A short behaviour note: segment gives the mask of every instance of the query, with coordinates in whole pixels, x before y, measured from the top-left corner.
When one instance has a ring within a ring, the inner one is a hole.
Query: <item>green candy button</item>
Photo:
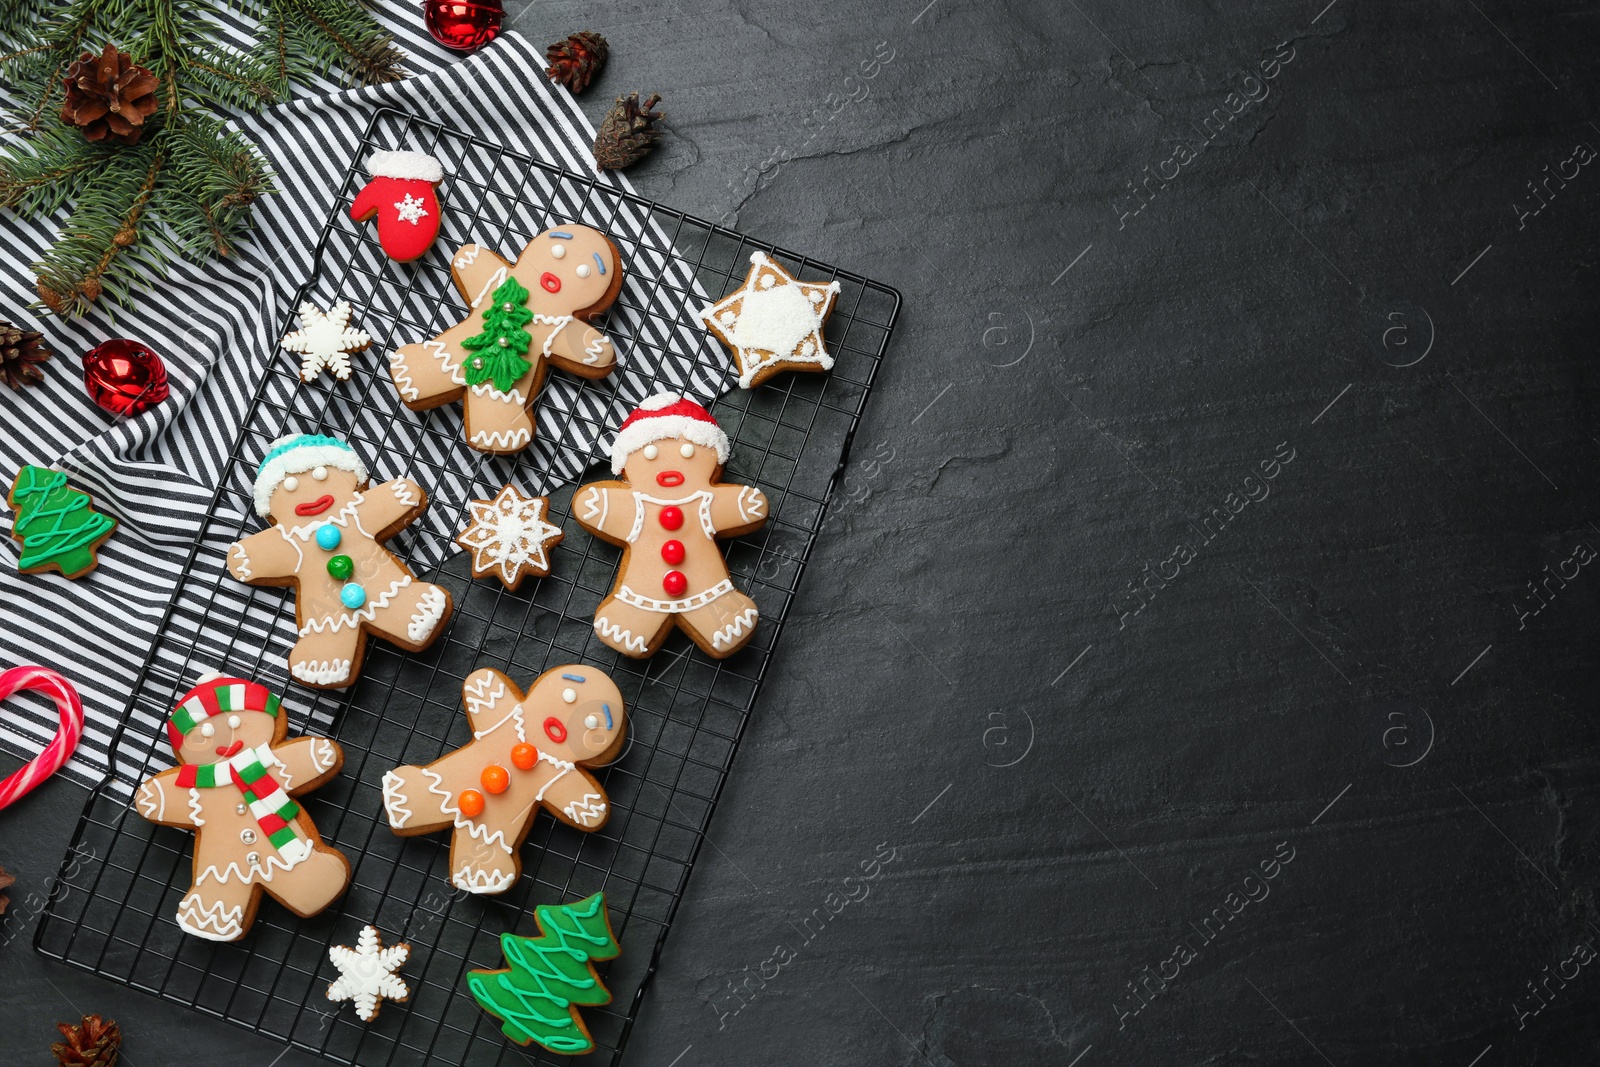
[[[353,559],[347,555],[338,555],[329,559],[327,563],[327,569],[330,576],[341,581],[348,579],[353,573]]]

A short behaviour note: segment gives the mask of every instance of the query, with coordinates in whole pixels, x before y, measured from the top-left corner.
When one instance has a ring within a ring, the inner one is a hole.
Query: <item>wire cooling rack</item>
[[[357,161],[380,149],[428,150],[445,164],[443,236],[431,254],[411,266],[389,263],[370,228],[350,223],[345,210],[363,181],[353,164],[319,239],[313,273],[294,302],[349,299],[374,342],[349,382],[300,383],[296,357],[275,350],[230,453],[223,480],[113,743],[113,768],[88,801],[34,942],[41,953],[345,1064],[438,1066],[571,1061],[508,1043],[463,988],[467,969],[502,966],[499,933],[536,934],[532,908],[603,891],[623,955],[599,968],[614,1001],[582,1013],[598,1047],[584,1062],[618,1062],[771,659],[895,321],[900,295],[892,289],[417,117],[382,110],[366,132]],[[569,521],[574,484],[593,476],[617,423],[643,396],[671,387],[711,403],[731,385],[728,354],[700,328],[693,311],[737,287],[758,248],[805,280],[837,280],[843,289],[825,333],[837,362],[830,374],[783,374],[757,390],[728,392],[712,408],[734,445],[724,480],[761,486],[772,503],[765,529],[724,544],[734,582],[757,600],[762,620],[751,643],[733,658],[713,662],[678,633],[649,661],[622,659],[592,634],[593,611],[610,589],[620,553]],[[334,736],[346,752],[343,772],[304,801],[325,839],[348,855],[354,871],[350,891],[324,913],[303,921],[267,899],[244,940],[220,945],[181,934],[172,916],[189,883],[192,833],[150,825],[127,804],[137,784],[173,762],[160,725],[178,698],[211,668],[259,679],[284,695],[292,731]],[[254,469],[272,439],[290,432],[326,432],[349,439],[379,480],[409,474],[431,494],[429,512],[390,544],[422,576],[451,588],[457,610],[444,636],[418,655],[372,640],[359,683],[347,691],[314,691],[289,682],[285,665],[295,614],[287,591],[241,586],[222,571],[226,545],[260,527],[249,510]],[[401,839],[387,828],[380,779],[395,764],[428,762],[469,739],[459,686],[476,667],[498,667],[524,687],[547,667],[571,662],[605,668],[622,688],[630,719],[626,752],[600,774],[613,808],[603,830],[584,834],[541,814],[522,852],[523,876],[509,892],[492,898],[457,893],[448,881],[448,833]],[[517,457],[487,457],[464,446],[459,404],[418,414],[401,407],[383,365],[395,345],[430,336],[465,316],[449,278],[449,256],[458,243],[480,242],[512,257],[532,235],[560,221],[604,229],[622,250],[628,284],[600,326],[615,340],[622,367],[600,383],[552,373],[538,405],[536,445]],[[467,558],[452,545],[471,499],[491,497],[506,482],[551,497],[551,517],[568,535],[552,552],[552,576],[511,593],[497,581],[471,581]],[[370,922],[387,943],[410,942],[409,1002],[386,1004],[370,1026],[326,999],[330,944],[352,944]]]

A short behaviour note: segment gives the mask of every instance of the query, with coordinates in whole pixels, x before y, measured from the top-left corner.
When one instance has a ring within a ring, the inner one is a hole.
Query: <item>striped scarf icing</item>
[[[268,772],[267,765],[275,761],[269,744],[253,749],[245,749],[224,762],[206,765],[187,764],[180,767],[175,783],[182,788],[212,788],[224,785],[235,785],[243,792],[252,814],[271,844],[281,852],[297,838],[293,822],[300,809]]]

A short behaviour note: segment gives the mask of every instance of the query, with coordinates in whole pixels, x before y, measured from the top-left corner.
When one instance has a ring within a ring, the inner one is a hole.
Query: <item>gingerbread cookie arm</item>
[[[477,244],[470,244],[460,247],[452,259],[452,275],[458,290],[470,309],[475,310],[506,277],[513,267],[512,263],[504,259],[491,249]]]
[[[635,524],[637,507],[633,492],[627,483],[618,481],[602,481],[583,486],[575,496],[572,507],[573,516],[585,530],[614,544],[624,545]]]
[[[402,836],[412,836],[431,832],[455,825],[457,815],[456,796],[445,784],[464,774],[468,781],[475,780],[483,764],[482,758],[469,745],[425,766],[402,765],[386,773],[381,781],[385,810],[392,830]]]
[[[397,532],[427,505],[427,494],[416,482],[406,477],[385,482],[366,491],[355,507],[362,528],[378,539],[383,540]]]
[[[542,803],[557,819],[581,830],[596,830],[604,825],[610,814],[608,798],[603,787],[583,767],[576,767],[571,771],[557,776],[543,788]]]
[[[711,491],[710,520],[718,536],[727,537],[738,536],[759,529],[766,523],[769,512],[769,500],[758,487],[730,484],[712,484]]]
[[[177,827],[192,827],[197,825],[195,819],[196,809],[190,798],[190,790],[176,785],[179,768],[174,767],[155,775],[141,784],[134,797],[134,806],[142,817],[159,825]]]
[[[281,583],[294,577],[303,560],[303,556],[277,526],[249,536],[231,545],[227,554],[227,566],[230,574],[239,581],[250,583]]]
[[[303,736],[277,745],[272,752],[280,765],[273,770],[288,794],[295,796],[313,790],[338,773],[343,763],[342,749],[335,741],[316,736]]]
[[[562,325],[546,340],[546,348],[552,364],[568,372],[587,378],[600,378],[609,374],[616,364],[615,348],[608,336],[596,328],[575,320]]]

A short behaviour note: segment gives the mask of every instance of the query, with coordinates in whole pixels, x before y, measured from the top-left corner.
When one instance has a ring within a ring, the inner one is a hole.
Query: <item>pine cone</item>
[[[50,359],[53,353],[42,345],[42,333],[20,329],[8,322],[0,321],[0,375],[14,391],[28,385],[36,385],[44,381],[44,374],[37,365]],[[0,868],[0,886],[1,890],[11,882]],[[5,909],[0,903],[0,913]]]
[[[551,65],[546,72],[548,77],[575,93],[581,93],[602,70],[608,55],[608,44],[601,34],[586,30],[571,35],[563,41],[548,45],[546,52]]]
[[[15,877],[10,875],[2,868],[0,868],[0,915],[4,914],[9,904],[9,896],[3,891],[15,883]]]
[[[159,81],[150,71],[135,64],[112,44],[108,44],[100,57],[86,51],[68,68],[63,84],[66,91],[61,113],[62,122],[82,128],[88,141],[97,142],[109,136],[125,145],[135,145],[142,137],[144,120],[158,109],[155,94]]]
[[[80,1025],[56,1024],[66,1041],[52,1044],[52,1051],[62,1067],[114,1067],[118,1060],[121,1037],[120,1029],[114,1021],[103,1021],[99,1015],[84,1015]]]
[[[637,91],[625,97],[619,97],[604,119],[598,131],[595,143],[596,162],[600,170],[621,169],[631,165],[650,153],[663,132],[653,124],[664,118],[664,113],[651,111],[661,100],[660,94],[653,94],[641,105]]]

